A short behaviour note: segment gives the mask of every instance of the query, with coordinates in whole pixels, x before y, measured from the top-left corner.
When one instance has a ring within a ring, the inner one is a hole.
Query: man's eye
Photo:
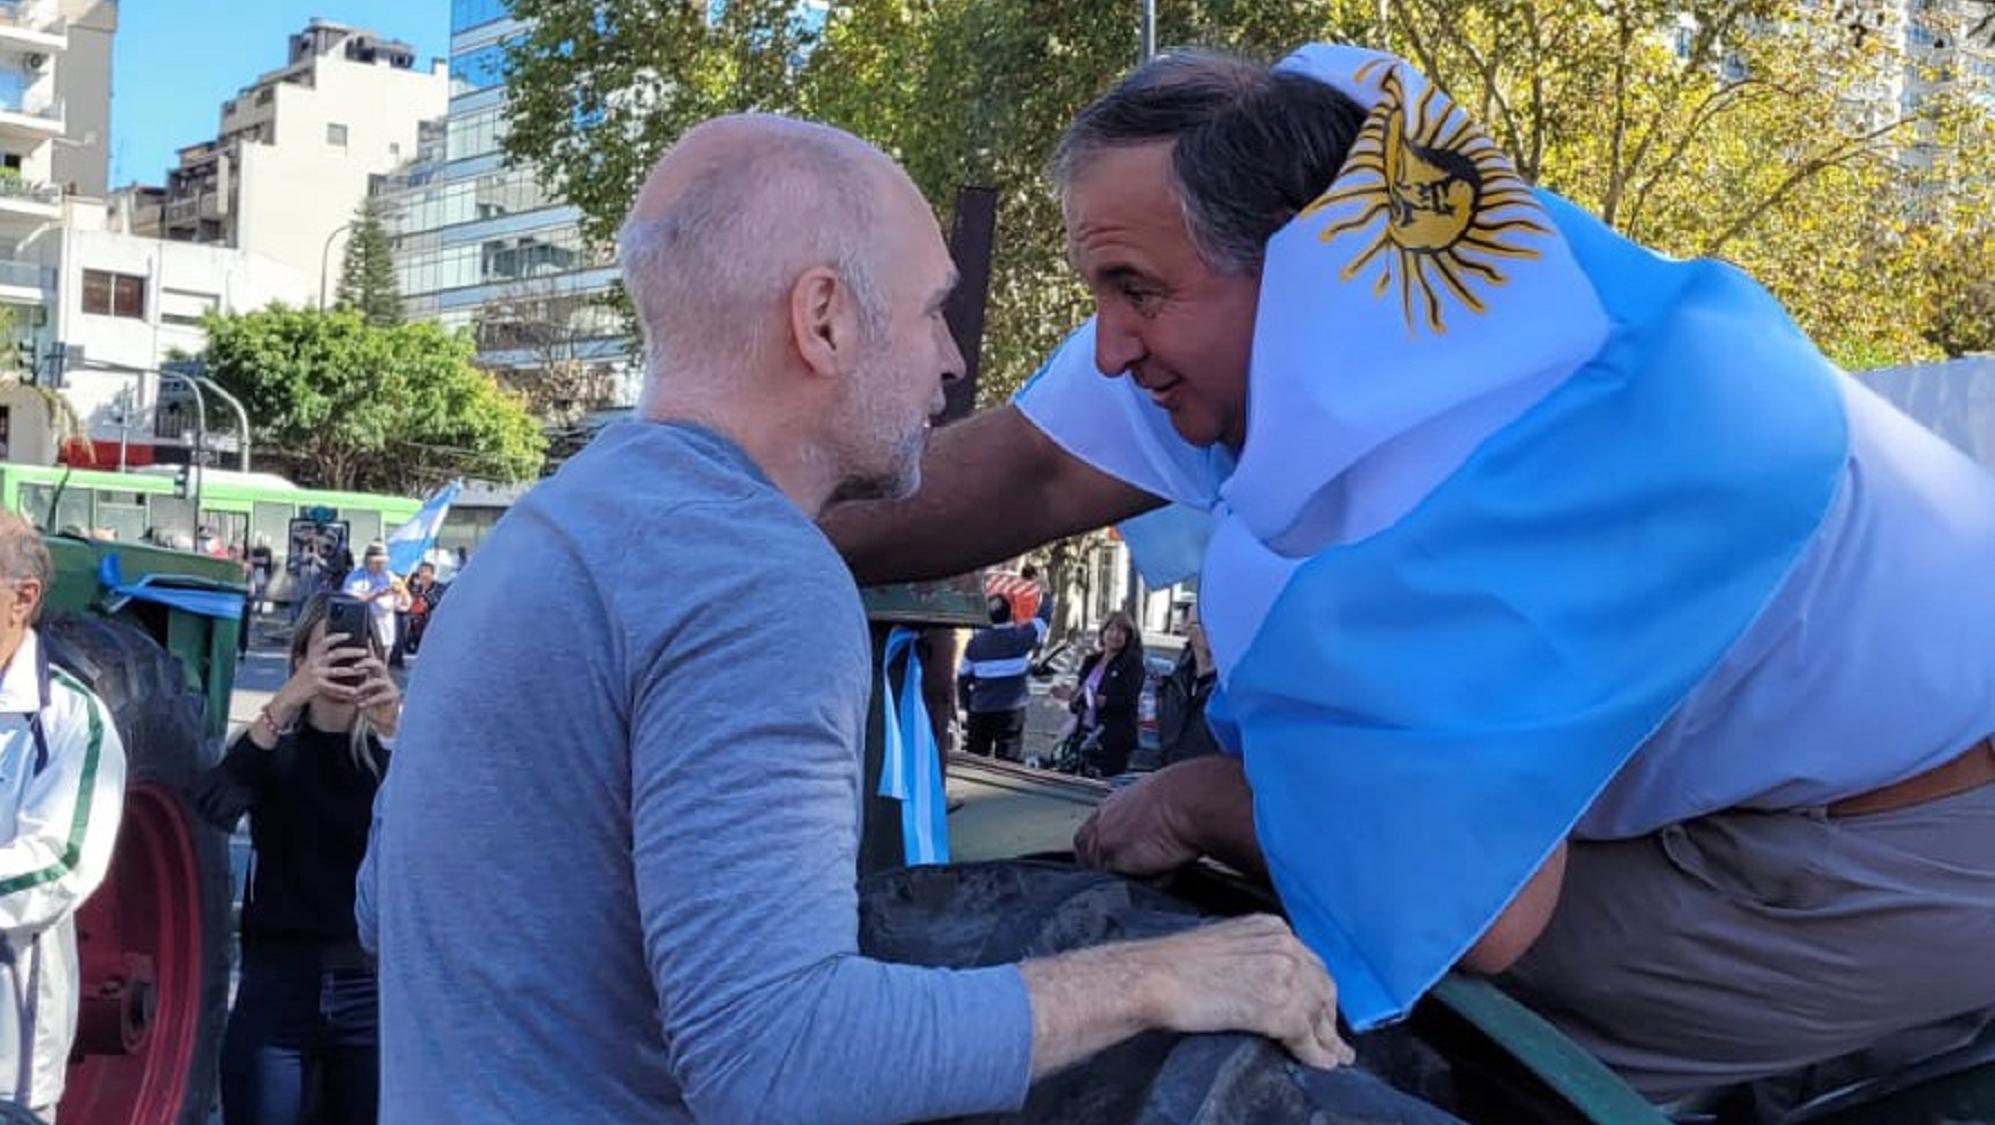
[[[1125,285],[1121,288],[1123,296],[1134,306],[1140,309],[1149,306],[1157,299],[1158,295],[1156,290],[1141,287]]]

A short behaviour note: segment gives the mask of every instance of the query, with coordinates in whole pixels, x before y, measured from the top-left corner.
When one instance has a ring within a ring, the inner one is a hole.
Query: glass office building
[[[451,0],[450,99],[447,118],[425,132],[417,160],[381,185],[377,195],[389,224],[406,314],[474,331],[481,365],[525,370],[574,360],[617,371],[621,396],[634,392],[628,345],[619,316],[599,304],[615,279],[613,248],[583,240],[577,210],[542,191],[527,170],[505,168],[500,150],[505,98],[504,47],[524,26],[509,16],[504,0]]]

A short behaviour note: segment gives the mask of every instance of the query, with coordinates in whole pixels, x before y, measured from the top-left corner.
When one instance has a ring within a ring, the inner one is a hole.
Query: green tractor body
[[[118,841],[106,880],[76,914],[80,973],[78,1028],[58,1119],[69,1125],[206,1125],[212,1114],[231,963],[229,833],[197,816],[189,797],[195,777],[218,760],[237,668],[237,643],[244,583],[238,563],[142,545],[50,536],[54,575],[37,628],[51,658],[89,686],[103,702],[126,750],[127,786]]]

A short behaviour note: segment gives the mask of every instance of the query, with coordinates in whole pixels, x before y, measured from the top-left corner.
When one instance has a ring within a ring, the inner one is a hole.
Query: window
[[[192,291],[163,288],[160,295],[160,320],[165,323],[197,328],[206,314],[217,311],[220,302],[217,295]]]
[[[85,487],[61,487],[53,485],[25,483],[19,486],[19,513],[44,530],[58,532],[66,529],[87,531],[91,524],[91,491]]]
[[[99,491],[96,495],[96,516],[94,527],[108,531],[119,541],[141,542],[149,525],[145,497],[135,492],[123,491]]]
[[[346,148],[348,141],[348,127],[343,124],[332,123],[327,125],[326,132],[327,143],[333,147]]]
[[[83,273],[83,311],[88,314],[143,320],[145,316],[145,299],[146,279],[140,276],[85,269]]]
[[[452,10],[451,27],[453,34],[505,17],[509,14],[506,0],[452,0]]]
[[[503,135],[502,112],[495,108],[463,116],[450,121],[447,126],[446,159],[457,160],[487,154],[498,150],[500,140]]]
[[[507,43],[497,43],[453,57],[450,64],[451,96],[455,97],[502,85],[505,80],[505,72]]]

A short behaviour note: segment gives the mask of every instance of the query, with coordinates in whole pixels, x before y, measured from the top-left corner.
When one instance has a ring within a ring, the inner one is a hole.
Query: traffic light
[[[190,497],[190,465],[183,464],[176,469],[173,480],[174,486],[174,493],[177,498],[184,499]]]

